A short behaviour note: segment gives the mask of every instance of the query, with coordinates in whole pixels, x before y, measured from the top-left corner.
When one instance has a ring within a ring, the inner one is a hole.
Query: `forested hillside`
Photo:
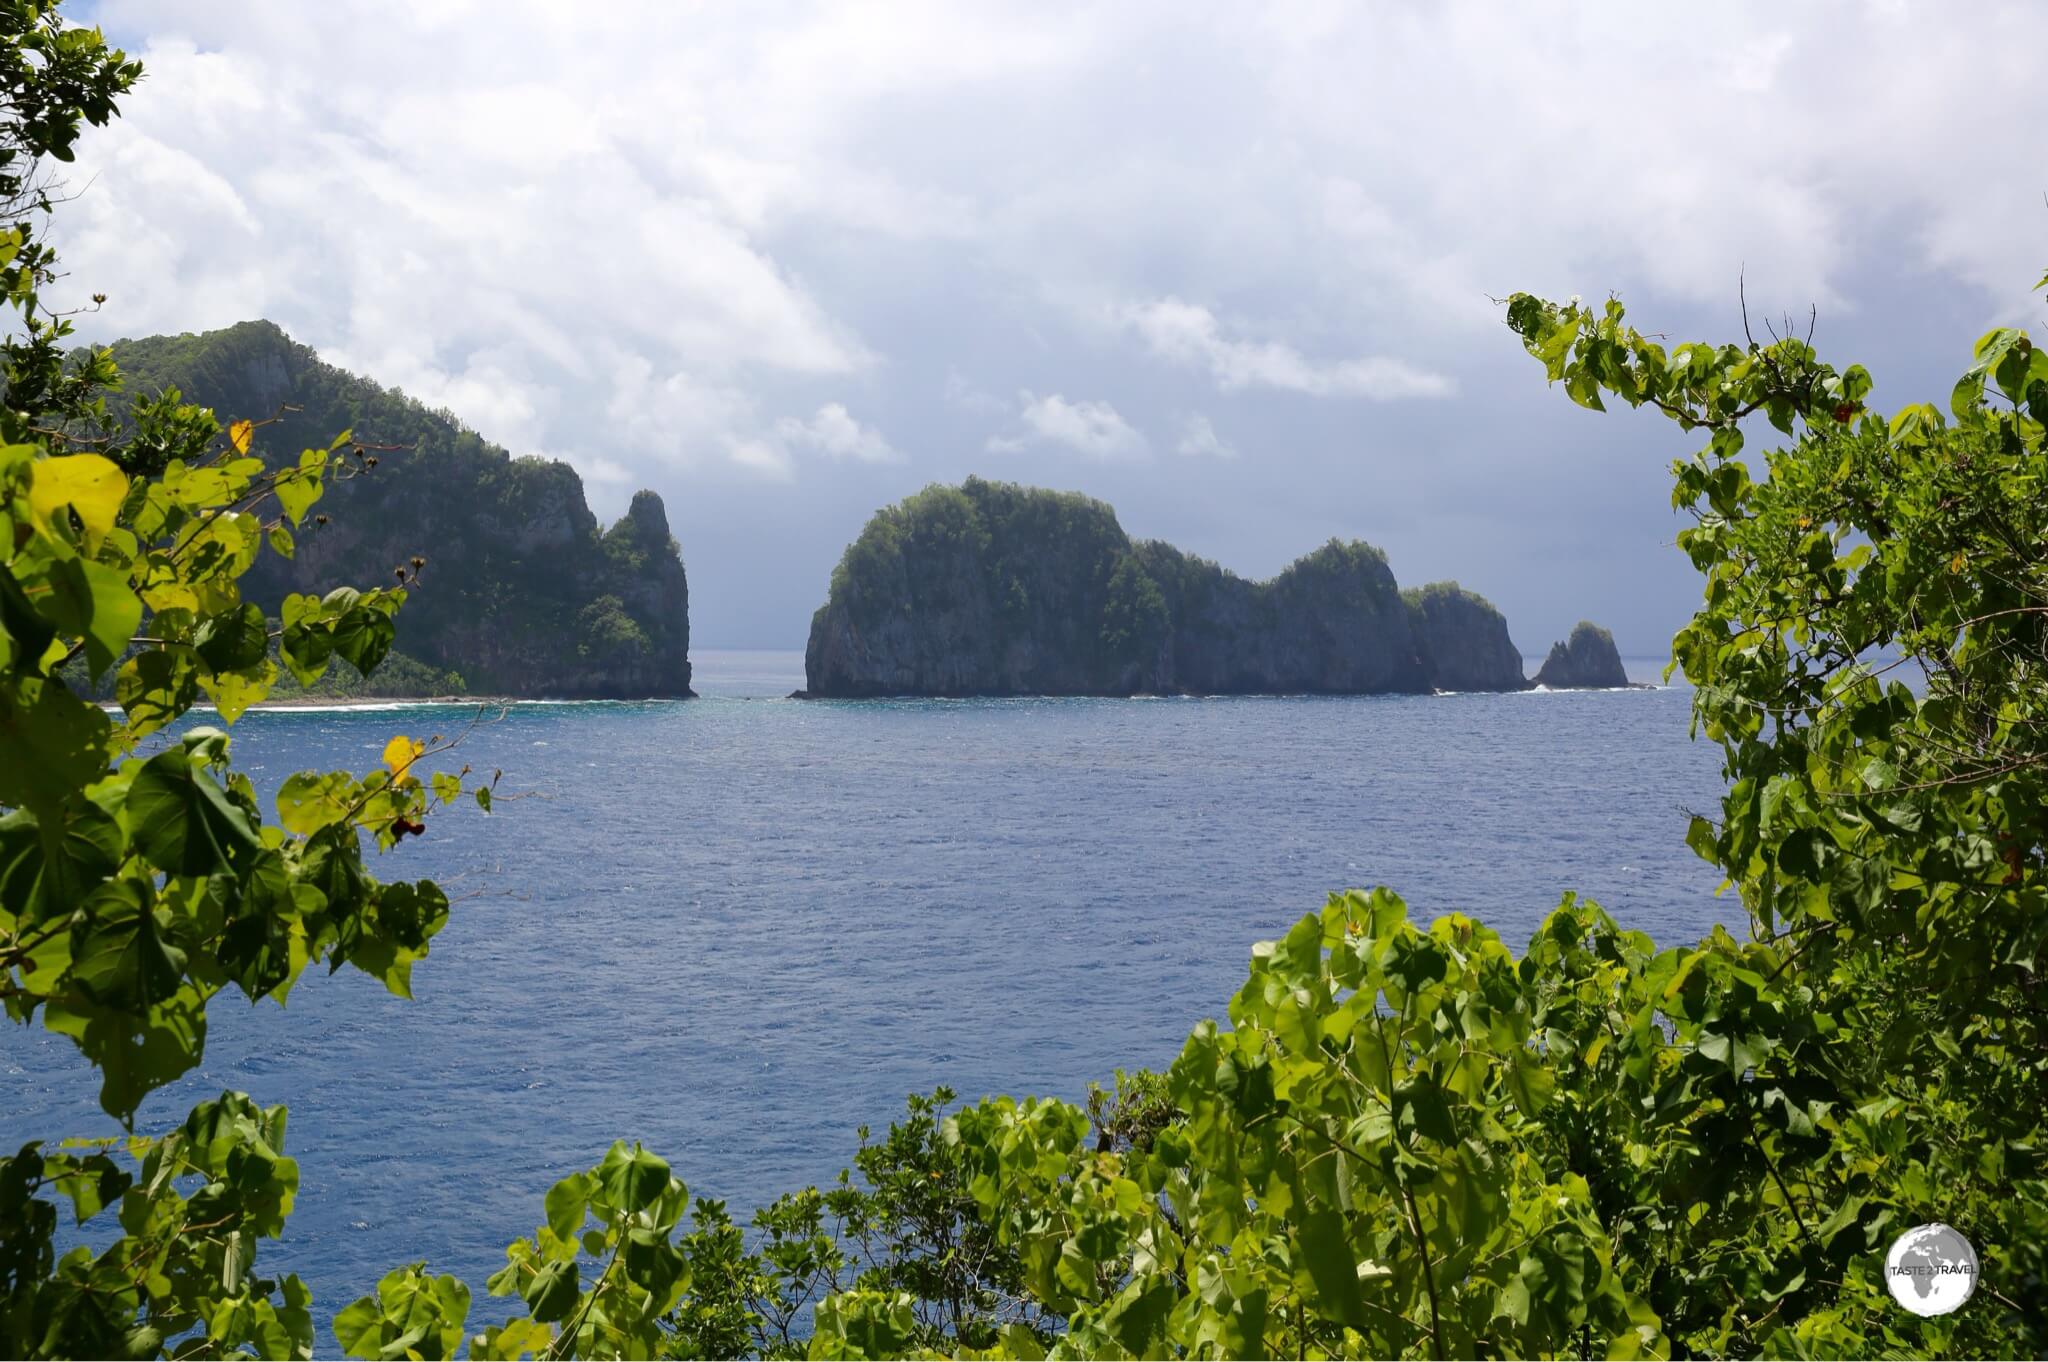
[[[808,692],[819,696],[1194,693],[1340,694],[1522,689],[1528,684],[1502,615],[1487,601],[1448,582],[1403,595],[1381,551],[1362,542],[1331,541],[1297,560],[1269,582],[1253,582],[1162,542],[1131,540],[1107,504],[1082,496],[969,477],[958,487],[934,486],[875,514],[833,573],[828,602],[815,615],[806,658]]]
[[[293,462],[304,447],[324,447],[345,429],[364,453],[351,461],[355,475],[331,483],[319,521],[298,534],[295,557],[263,555],[250,575],[249,594],[271,610],[291,591],[319,595],[338,585],[393,580],[397,567],[424,558],[398,629],[397,652],[477,693],[569,697],[677,696],[689,693],[687,581],[661,500],[649,490],[637,494],[623,519],[602,528],[585,503],[581,480],[568,464],[534,457],[515,458],[451,416],[329,364],[264,320],[212,332],[121,341],[113,348],[129,396],[148,396],[175,386],[187,402],[213,409],[223,420],[281,418],[256,430],[254,451],[274,467]]]

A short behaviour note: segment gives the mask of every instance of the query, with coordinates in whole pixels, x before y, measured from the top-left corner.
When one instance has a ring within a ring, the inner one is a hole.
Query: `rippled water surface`
[[[1712,896],[1718,877],[1682,846],[1686,811],[1713,808],[1719,790],[1714,752],[1687,741],[1683,690],[1348,699],[1068,700],[806,703],[778,699],[802,681],[797,653],[712,653],[698,657],[700,701],[524,706],[470,736],[459,755],[530,797],[448,815],[378,867],[384,877],[437,876],[460,902],[402,1002],[362,975],[307,975],[285,1009],[217,1000],[203,1070],[146,1102],[138,1126],[157,1130],[223,1087],[288,1105],[302,1188],[284,1243],[263,1248],[262,1267],[308,1277],[321,1324],[392,1265],[422,1257],[477,1287],[475,1322],[508,1312],[481,1292],[508,1239],[533,1229],[546,1187],[624,1135],[665,1154],[694,1190],[746,1208],[841,1168],[861,1123],[886,1124],[914,1088],[1079,1094],[1117,1066],[1166,1065],[1194,1021],[1222,1014],[1254,940],[1276,936],[1334,887],[1391,884],[1423,919],[1456,908],[1496,926],[1518,949],[1564,889],[1579,889],[1661,940],[1696,936],[1733,909]],[[454,731],[467,710],[414,708],[250,714],[234,730],[237,755],[265,796],[292,770],[371,767],[393,732]],[[69,1045],[11,1026],[0,1051],[0,1143],[111,1130]]]

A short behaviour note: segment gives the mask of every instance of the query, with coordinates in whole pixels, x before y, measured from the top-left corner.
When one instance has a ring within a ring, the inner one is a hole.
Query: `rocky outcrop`
[[[1403,594],[1414,616],[1419,653],[1425,662],[1432,687],[1445,691],[1501,691],[1525,689],[1531,684],[1524,676],[1522,655],[1510,639],[1505,618],[1489,601],[1450,582],[1438,582]]]
[[[1567,640],[1555,644],[1534,679],[1536,684],[1552,689],[1584,689],[1627,688],[1631,685],[1610,632],[1588,621],[1580,621]]]
[[[970,478],[958,487],[935,486],[875,515],[835,569],[827,602],[814,616],[806,657],[807,697],[1188,693],[1372,694],[1455,689],[1520,690],[1528,685],[1499,613],[1481,599],[1446,583],[1403,597],[1381,551],[1359,542],[1330,541],[1266,582],[1252,582],[1160,542],[1130,540],[1107,505],[1084,497]]]
[[[397,617],[397,650],[428,667],[458,674],[471,693],[570,698],[684,696],[690,694],[688,581],[659,496],[642,490],[622,520],[606,530],[590,511],[576,470],[558,461],[510,456],[453,417],[322,362],[268,322],[252,322],[211,333],[119,342],[114,349],[131,394],[177,386],[186,400],[211,407],[222,419],[280,417],[257,431],[256,452],[271,461],[293,461],[303,446],[324,447],[346,429],[366,451],[357,476],[331,481],[317,509],[327,522],[302,528],[291,560],[265,553],[242,585],[272,612],[285,594],[389,583],[396,565],[425,557],[419,584]]]

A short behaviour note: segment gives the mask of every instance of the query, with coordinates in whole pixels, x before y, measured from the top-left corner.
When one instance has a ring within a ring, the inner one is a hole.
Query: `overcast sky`
[[[453,411],[509,450],[569,460],[607,520],[643,485],[662,493],[690,573],[695,646],[800,647],[837,556],[876,507],[968,472],[1090,493],[1115,505],[1125,526],[1263,577],[1334,534],[1382,545],[1404,585],[1453,577],[1500,604],[1523,651],[1538,654],[1582,616],[1610,625],[1628,654],[1661,654],[1698,593],[1673,540],[1666,465],[1694,443],[1660,419],[1576,409],[1521,352],[1489,296],[1619,292],[1644,328],[1711,341],[1739,335],[1738,277],[1757,316],[1819,309],[1818,344],[1873,368],[1878,406],[1944,396],[1983,328],[2040,319],[2031,285],[2048,263],[2042,10],[2032,5],[1475,5],[875,5],[862,10],[745,4],[103,2],[80,9],[148,67],[118,124],[85,140],[58,238],[75,290],[111,295],[88,338],[202,330],[266,316],[334,362]]]

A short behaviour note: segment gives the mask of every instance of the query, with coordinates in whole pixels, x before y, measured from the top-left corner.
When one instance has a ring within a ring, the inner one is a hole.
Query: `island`
[[[1501,613],[1481,597],[1449,581],[1403,592],[1381,551],[1363,542],[1331,540],[1267,581],[1251,581],[1159,541],[1131,540],[1108,505],[1093,498],[971,477],[957,486],[934,485],[876,514],[846,551],[810,628],[801,698],[1182,694],[1371,694],[1525,690],[1531,685]]]
[[[324,448],[343,431],[352,432],[351,476],[330,479],[318,513],[298,534],[294,557],[263,553],[242,584],[249,597],[274,610],[288,592],[322,594],[336,586],[390,583],[396,567],[423,559],[417,586],[396,619],[396,652],[369,677],[347,682],[348,694],[435,694],[449,691],[519,698],[643,698],[690,696],[688,582],[661,498],[652,491],[637,492],[624,516],[607,528],[590,512],[577,471],[561,461],[511,455],[453,416],[329,364],[266,320],[210,332],[119,341],[112,348],[130,396],[151,396],[174,387],[185,401],[212,408],[222,421],[276,419],[256,429],[254,452],[271,462],[295,462],[302,447]]]
[[[1567,639],[1555,644],[1534,679],[1535,684],[1551,689],[1615,689],[1638,688],[1628,677],[1610,631],[1583,619],[1575,627]]]

